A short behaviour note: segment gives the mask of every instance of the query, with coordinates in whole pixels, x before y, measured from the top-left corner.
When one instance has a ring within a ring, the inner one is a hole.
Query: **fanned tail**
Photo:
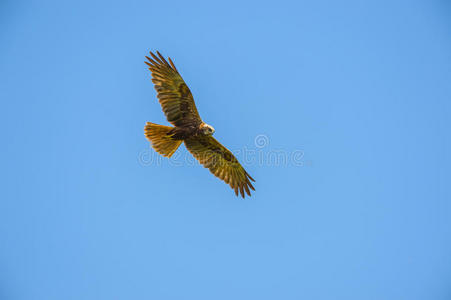
[[[153,148],[160,154],[166,157],[171,157],[180,145],[182,142],[182,140],[176,140],[172,138],[170,132],[174,127],[167,126],[155,124],[150,122],[147,122],[144,130],[146,138],[151,142]]]

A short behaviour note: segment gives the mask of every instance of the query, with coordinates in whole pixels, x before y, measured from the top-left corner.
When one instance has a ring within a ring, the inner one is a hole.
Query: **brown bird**
[[[146,138],[150,141],[153,148],[160,154],[166,157],[171,157],[183,141],[191,154],[206,168],[217,177],[231,186],[237,196],[239,191],[244,199],[244,191],[250,196],[250,189],[255,190],[250,181],[255,181],[244,169],[232,153],[212,136],[215,131],[213,127],[203,122],[197,110],[192,94],[170,58],[168,63],[164,57],[157,50],[157,55],[150,52],[151,57],[145,56],[149,60],[145,62],[152,74],[152,81],[157,92],[157,96],[168,121],[176,127],[165,126],[147,122],[144,130]]]

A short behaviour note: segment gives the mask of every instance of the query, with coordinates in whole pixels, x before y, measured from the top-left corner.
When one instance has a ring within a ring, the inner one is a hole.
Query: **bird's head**
[[[207,135],[212,135],[215,131],[213,127],[205,123],[203,123],[200,127],[200,129],[202,133],[202,134]]]

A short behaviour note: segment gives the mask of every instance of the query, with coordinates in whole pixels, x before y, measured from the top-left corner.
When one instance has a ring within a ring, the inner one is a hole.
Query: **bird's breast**
[[[188,126],[190,127],[175,127],[172,131],[171,129],[172,138],[178,140],[184,140],[191,137],[196,136],[198,133],[198,129],[194,127]]]

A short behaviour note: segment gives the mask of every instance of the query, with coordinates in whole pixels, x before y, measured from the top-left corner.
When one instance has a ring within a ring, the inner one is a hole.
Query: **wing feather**
[[[255,190],[249,180],[255,181],[245,170],[232,153],[215,139],[211,136],[198,136],[184,140],[186,146],[189,151],[204,167],[209,169],[211,173],[228,184],[234,190],[236,195],[240,194],[244,199],[245,193],[251,197],[250,189]]]
[[[202,120],[198,112],[192,95],[188,87],[179,73],[171,59],[169,57],[169,63],[157,50],[157,54],[150,52],[151,57],[145,56],[149,60],[145,62],[152,74],[152,81],[157,92],[157,96],[162,107],[162,109],[168,120],[171,123],[175,126],[197,126],[201,124]]]

